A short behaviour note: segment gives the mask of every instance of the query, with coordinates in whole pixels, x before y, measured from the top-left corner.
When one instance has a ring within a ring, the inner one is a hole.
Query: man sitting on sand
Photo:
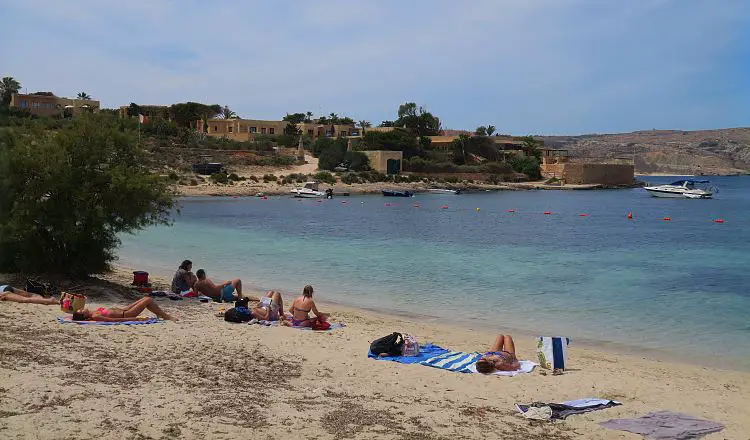
[[[485,374],[493,373],[495,371],[515,371],[520,368],[520,364],[515,354],[515,346],[511,335],[501,335],[497,336],[495,343],[490,347],[490,351],[486,352],[476,363],[476,368],[477,372]]]
[[[56,305],[60,303],[59,300],[52,298],[44,298],[43,296],[35,294],[19,289],[14,288],[8,285],[0,285],[0,301],[6,301],[24,303],[46,305]]]
[[[242,298],[242,283],[240,279],[236,279],[224,282],[218,285],[213,283],[210,279],[206,278],[206,273],[204,269],[200,269],[196,272],[197,280],[193,286],[193,290],[198,293],[212,298],[218,300],[227,301],[231,301]],[[235,297],[234,293],[236,289],[237,294]]]

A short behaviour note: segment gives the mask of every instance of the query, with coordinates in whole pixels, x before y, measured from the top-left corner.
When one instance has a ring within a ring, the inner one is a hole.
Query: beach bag
[[[49,297],[58,293],[59,293],[59,289],[55,286],[49,283],[44,283],[31,279],[27,279],[25,289],[27,292],[41,295],[45,297]]]
[[[235,307],[229,309],[225,311],[224,316],[224,320],[228,322],[239,323],[248,322],[252,319],[252,315],[250,311],[247,307]]]
[[[390,335],[377,339],[371,343],[370,352],[378,356],[382,354],[393,356],[400,356],[402,353],[402,348],[404,344],[403,336],[399,332],[395,332]]]
[[[330,323],[316,318],[311,323],[311,329],[314,330],[326,330],[330,328]]]
[[[402,349],[402,356],[415,356],[419,355],[420,350],[419,345],[416,339],[412,335],[403,335],[403,339],[404,343]]]
[[[84,308],[87,298],[85,295],[81,295],[72,293],[63,293],[61,296],[60,303],[62,311],[68,313],[73,313],[79,310]]]
[[[537,344],[537,354],[541,368],[554,370],[558,369],[563,371],[566,367],[567,346],[571,339],[564,337],[538,337]]]

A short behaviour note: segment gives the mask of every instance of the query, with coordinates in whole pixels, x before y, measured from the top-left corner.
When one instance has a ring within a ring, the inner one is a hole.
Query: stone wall
[[[614,185],[629,185],[633,183],[634,179],[634,169],[633,165],[617,164],[589,164],[565,163],[562,175],[562,180],[567,184],[591,184]]]

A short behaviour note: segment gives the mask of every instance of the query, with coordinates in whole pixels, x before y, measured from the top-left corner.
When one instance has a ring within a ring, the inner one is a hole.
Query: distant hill
[[[547,147],[569,149],[573,161],[584,160],[598,162],[622,162],[631,163],[635,155],[636,173],[641,174],[655,173],[674,174],[734,174],[750,172],[750,128],[731,128],[725,129],[693,131],[661,130],[642,131],[619,134],[596,134],[576,136],[541,136],[536,138],[544,141]]]

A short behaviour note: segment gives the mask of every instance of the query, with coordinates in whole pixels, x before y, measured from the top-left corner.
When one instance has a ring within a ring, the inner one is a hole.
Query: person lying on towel
[[[204,269],[200,269],[196,272],[197,280],[193,286],[193,290],[198,293],[215,299],[220,299],[224,301],[231,301],[243,298],[242,291],[242,283],[240,279],[229,280],[217,285],[211,280],[206,277],[206,273]],[[238,295],[235,295],[235,290]]]
[[[43,296],[35,294],[7,285],[0,285],[0,301],[7,301],[20,303],[24,303],[46,305],[58,305],[60,301],[53,298],[44,298]]]
[[[253,318],[260,320],[273,321],[279,320],[283,323],[287,323],[283,310],[283,301],[280,292],[271,290],[267,292],[263,298],[260,298],[258,306],[253,308],[251,311]]]
[[[312,298],[313,294],[313,288],[310,284],[304,287],[302,296],[295,299],[288,312],[292,314],[292,325],[300,327],[308,327],[312,326],[313,321],[318,320],[324,322],[328,320],[330,314],[318,311]],[[315,316],[315,318],[310,318],[309,314],[311,311]]]
[[[162,310],[154,301],[152,297],[145,297],[123,308],[98,308],[94,311],[84,308],[73,313],[72,319],[75,321],[93,321],[116,322],[121,322],[141,320],[149,320],[149,317],[138,317],[145,310],[149,310],[159,318],[166,320],[177,320]]]
[[[520,364],[515,354],[515,347],[514,342],[511,336],[500,334],[496,339],[490,350],[483,355],[476,363],[476,369],[478,373],[489,374],[495,371],[515,371],[520,368]]]

